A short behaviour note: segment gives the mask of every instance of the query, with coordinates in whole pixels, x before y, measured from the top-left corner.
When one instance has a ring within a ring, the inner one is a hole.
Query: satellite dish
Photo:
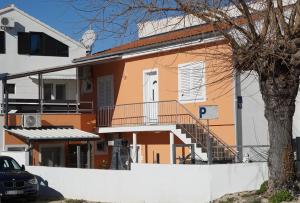
[[[95,31],[91,29],[91,26],[90,29],[86,31],[83,35],[81,39],[81,43],[83,44],[86,49],[87,47],[89,54],[91,51],[91,49],[96,39],[96,35]]]

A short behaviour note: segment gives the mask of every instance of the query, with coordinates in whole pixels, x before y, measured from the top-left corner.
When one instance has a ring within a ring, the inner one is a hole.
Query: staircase
[[[208,131],[208,128],[197,118],[183,105],[176,101],[178,106],[177,111],[181,112],[177,115],[183,115],[178,117],[176,124],[176,128],[181,130],[181,134],[185,134],[186,138],[190,138],[192,144],[195,144],[195,153],[203,160],[208,161],[208,155],[207,150],[211,148],[211,161],[214,163],[226,163],[233,162],[237,155],[236,151],[222,140],[212,131]],[[209,143],[210,147],[207,147]]]

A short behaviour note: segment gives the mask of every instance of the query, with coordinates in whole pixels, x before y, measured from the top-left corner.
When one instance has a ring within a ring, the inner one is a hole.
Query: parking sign
[[[216,105],[210,105],[206,106],[200,106],[199,109],[199,118],[201,119],[210,120],[214,119],[218,119],[218,106]]]

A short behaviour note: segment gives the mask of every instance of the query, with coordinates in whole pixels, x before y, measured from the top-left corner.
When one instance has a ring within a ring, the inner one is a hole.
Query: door
[[[99,118],[98,118],[100,126],[105,127],[110,126],[111,124],[112,117],[113,113],[114,97],[114,90],[113,75],[105,75],[107,76],[102,76],[97,78],[97,104],[99,111]]]
[[[152,70],[148,71],[144,71],[144,87],[143,89],[144,93],[144,120],[146,124],[157,124],[158,120],[158,72],[157,70]]]

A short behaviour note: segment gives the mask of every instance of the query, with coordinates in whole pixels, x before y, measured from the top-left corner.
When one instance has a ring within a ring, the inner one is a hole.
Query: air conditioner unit
[[[23,128],[36,128],[41,127],[41,115],[39,114],[24,114],[22,119],[23,123]]]
[[[8,28],[15,27],[15,22],[13,18],[7,17],[3,17],[1,18],[0,19],[0,26],[2,27],[6,27],[4,28],[8,27],[6,28],[10,27]]]
[[[82,79],[83,80],[91,78],[91,67],[82,67],[78,69],[78,75],[79,79]]]

